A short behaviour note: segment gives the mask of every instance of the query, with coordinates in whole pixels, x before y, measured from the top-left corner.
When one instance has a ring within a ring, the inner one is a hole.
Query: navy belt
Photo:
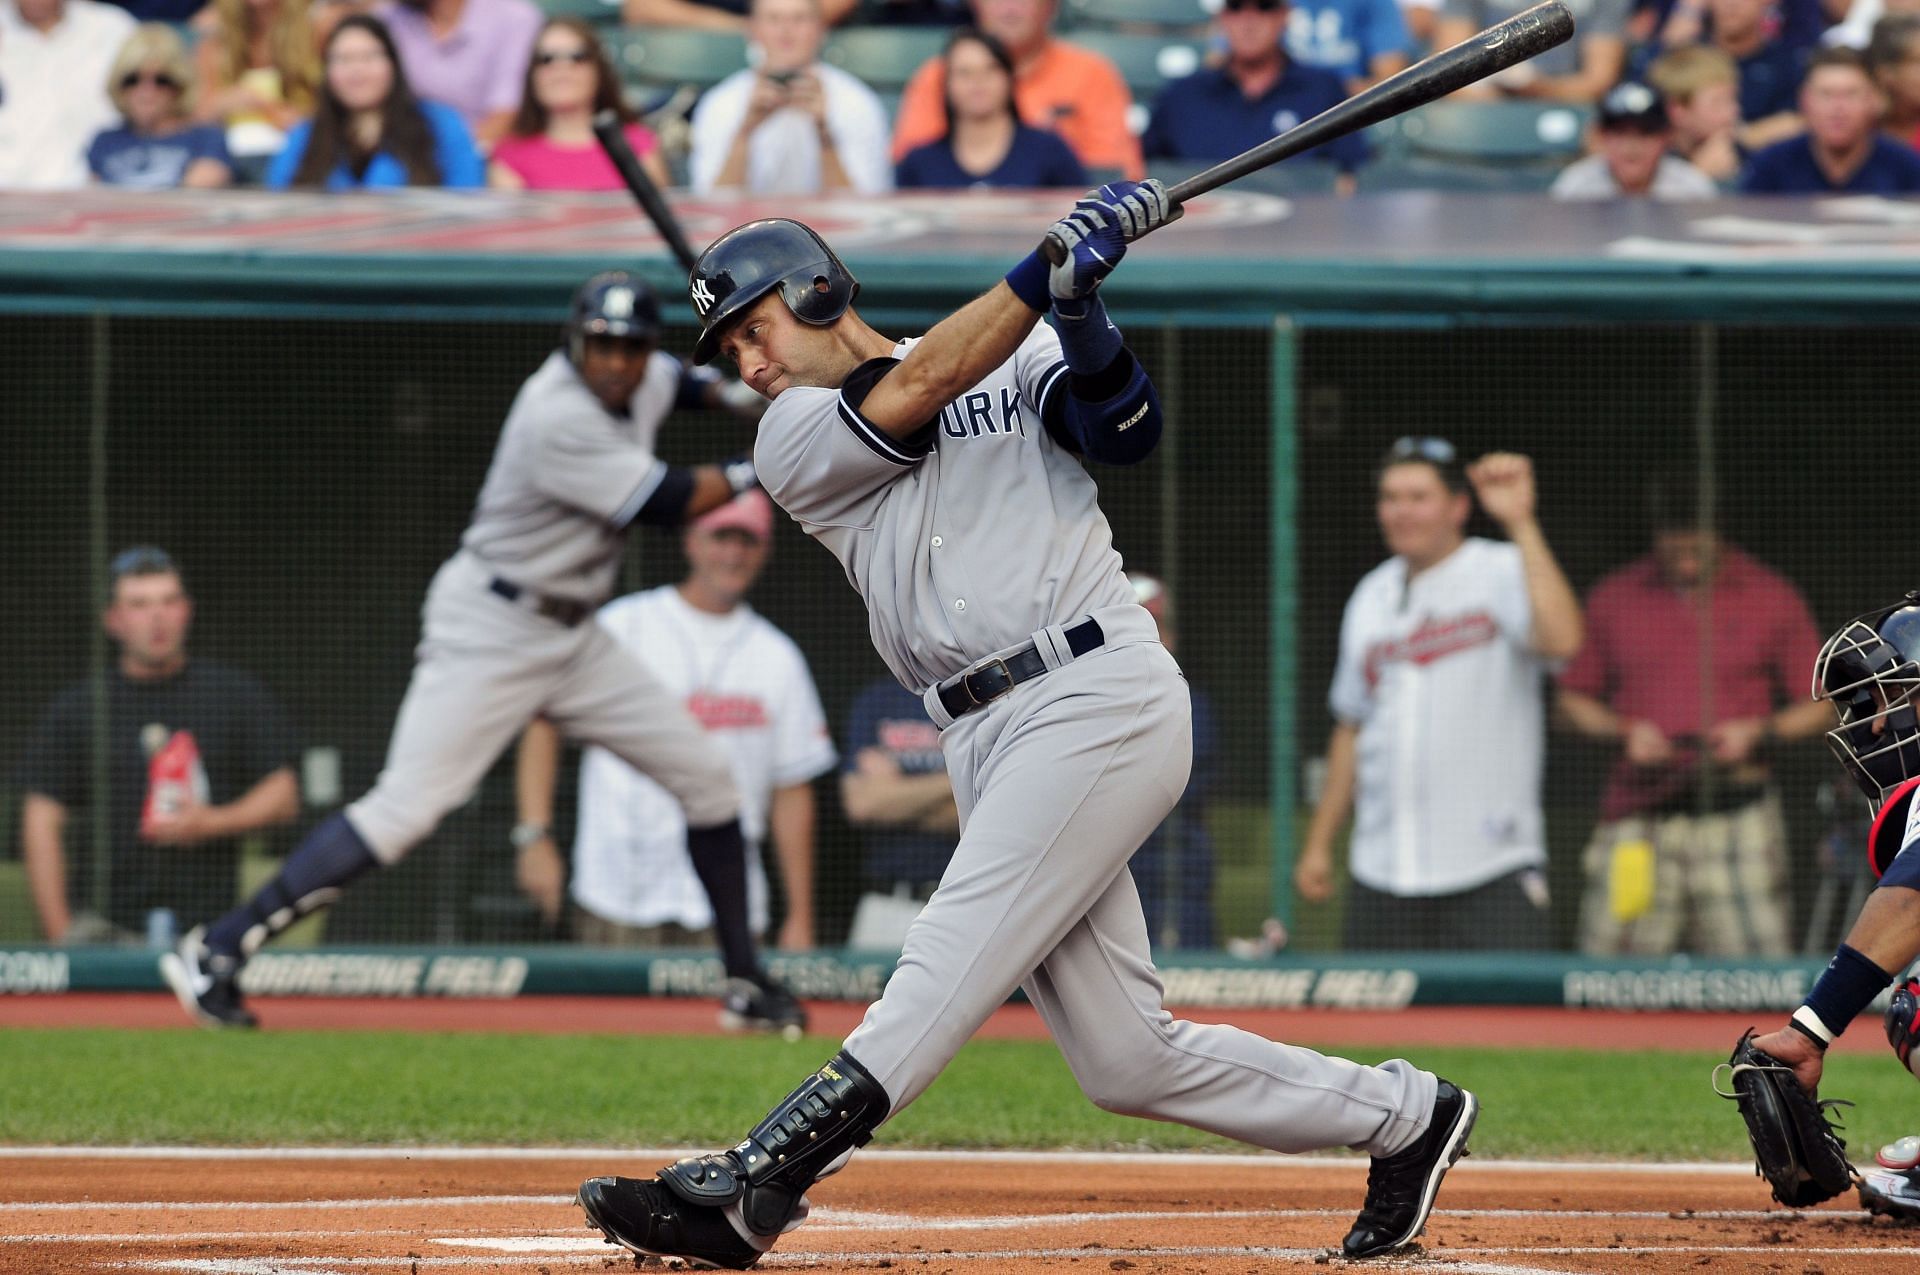
[[[950,718],[956,719],[1008,693],[1016,686],[1040,676],[1049,670],[1035,644],[1030,643],[1005,657],[992,660],[969,672],[954,677],[940,684],[937,691],[939,701]],[[1063,635],[1071,654],[1076,658],[1102,646],[1105,640],[1103,632],[1095,619],[1090,617],[1064,630]]]
[[[570,628],[575,627],[592,615],[593,607],[586,603],[538,594],[499,577],[494,577],[487,586],[491,592],[509,601],[523,605],[536,614]]]

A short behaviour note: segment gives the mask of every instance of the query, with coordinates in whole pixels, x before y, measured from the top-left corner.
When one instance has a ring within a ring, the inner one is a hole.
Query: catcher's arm
[[[1716,1094],[1737,1102],[1755,1154],[1757,1174],[1768,1181],[1775,1199],[1791,1208],[1806,1207],[1835,1197],[1853,1185],[1855,1175],[1829,1111],[1836,1106],[1849,1105],[1835,1100],[1820,1101],[1797,1081],[1792,1068],[1757,1047],[1751,1029],[1738,1042],[1728,1062],[1715,1067],[1713,1081]]]

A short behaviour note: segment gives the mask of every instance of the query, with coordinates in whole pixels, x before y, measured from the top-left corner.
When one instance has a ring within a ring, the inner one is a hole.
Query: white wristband
[[[1835,1034],[1822,1021],[1810,1006],[1802,1005],[1792,1014],[1792,1020],[1823,1041],[1830,1045],[1835,1038]]]

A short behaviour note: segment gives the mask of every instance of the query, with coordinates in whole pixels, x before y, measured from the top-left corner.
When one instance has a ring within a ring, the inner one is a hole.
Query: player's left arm
[[[1467,475],[1482,509],[1499,524],[1520,553],[1531,618],[1530,645],[1535,653],[1548,660],[1571,660],[1584,641],[1584,622],[1577,596],[1559,565],[1536,518],[1536,492],[1531,459],[1515,453],[1490,453],[1468,467]]]
[[[1172,219],[1175,213],[1160,182],[1119,182],[1091,191],[1049,232],[1068,247],[1064,261],[1053,265],[1037,251],[1019,264],[991,290],[934,327],[866,393],[859,408],[863,418],[893,438],[904,441],[926,427],[946,405],[1012,357],[1033,330],[1040,317],[1062,300],[1072,305],[1090,301],[1102,281],[1123,259],[1127,244]],[[1119,344],[1116,330],[1110,345],[1102,341],[1088,358],[1102,360],[1088,372],[1103,371]]]

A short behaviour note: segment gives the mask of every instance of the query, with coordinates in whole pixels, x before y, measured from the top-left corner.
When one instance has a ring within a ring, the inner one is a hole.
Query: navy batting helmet
[[[775,218],[754,221],[731,230],[710,245],[696,263],[689,279],[689,295],[703,327],[694,347],[694,363],[703,365],[715,358],[725,325],[777,287],[790,312],[806,323],[826,326],[841,316],[858,294],[859,284],[825,242],[808,227],[791,219]]]
[[[1834,703],[1840,724],[1826,735],[1832,751],[1876,808],[1906,783],[1920,778],[1920,724],[1913,699],[1920,690],[1920,592],[1913,592],[1894,605],[1856,617],[1826,641],[1816,660],[1812,695]]]
[[[578,363],[586,335],[601,335],[638,341],[655,341],[661,324],[657,297],[645,282],[629,272],[615,270],[596,274],[583,283],[573,297],[565,330],[570,355]]]

